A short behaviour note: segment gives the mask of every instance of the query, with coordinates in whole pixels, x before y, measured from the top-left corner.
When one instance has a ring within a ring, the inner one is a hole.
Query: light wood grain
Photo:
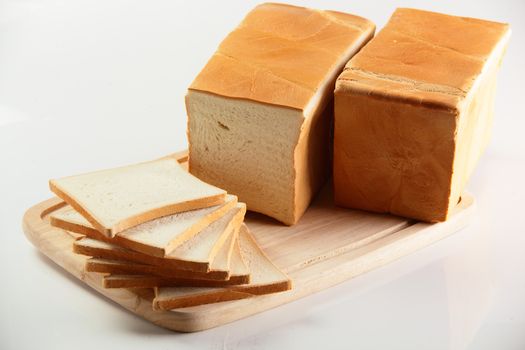
[[[151,294],[148,290],[104,289],[101,274],[84,272],[84,267],[87,257],[72,253],[72,244],[77,236],[49,225],[49,215],[61,205],[60,199],[50,199],[34,206],[27,211],[23,220],[24,231],[29,240],[43,253],[64,269],[102,294],[131,311],[160,326],[177,331],[190,332],[206,329],[237,320],[311,294],[383,265],[426,246],[455,232],[466,225],[474,208],[473,198],[467,194],[463,196],[449,221],[436,224],[419,223],[387,215],[380,215],[333,207],[328,186],[318,197],[297,225],[288,228],[272,220],[256,214],[247,215],[246,222],[253,234],[270,258],[292,278],[294,287],[291,291],[246,299],[162,312],[153,310],[151,304]]]

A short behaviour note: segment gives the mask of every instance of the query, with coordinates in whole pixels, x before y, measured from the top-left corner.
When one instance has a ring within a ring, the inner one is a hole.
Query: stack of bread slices
[[[75,253],[88,256],[85,267],[86,272],[103,273],[103,283],[105,288],[155,288],[153,307],[159,311],[237,299],[289,290],[291,286],[291,280],[271,262],[261,249],[243,221],[247,205],[238,201],[236,196],[200,180],[187,172],[175,157],[166,157],[154,161],[58,179],[49,181],[51,190],[64,201],[65,205],[51,216],[51,225],[79,235],[72,248]]]

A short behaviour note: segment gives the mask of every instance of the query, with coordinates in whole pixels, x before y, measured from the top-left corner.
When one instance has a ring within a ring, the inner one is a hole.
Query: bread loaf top
[[[396,10],[385,27],[356,55],[348,63],[336,83],[336,93],[348,91],[381,97],[400,98],[418,104],[426,104],[447,109],[454,108],[464,99],[482,73],[489,60],[497,60],[503,53],[510,34],[510,27],[506,24],[471,18],[460,17],[412,9],[401,8]]]
[[[316,10],[281,4],[266,3],[258,6],[249,13],[235,30],[228,35],[191,85],[189,90],[198,90],[232,98],[246,99],[259,102],[304,110],[319,91],[323,89],[333,93],[333,81],[351,55],[373,35],[375,28],[373,23],[363,18],[339,12]],[[331,87],[325,87],[328,80]]]

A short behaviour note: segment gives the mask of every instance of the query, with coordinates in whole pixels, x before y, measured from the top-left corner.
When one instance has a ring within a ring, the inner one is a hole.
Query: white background
[[[390,265],[320,293],[227,326],[195,334],[179,334],[163,330],[123,310],[76,281],[36,251],[24,237],[19,223],[26,208],[51,196],[46,184],[48,179],[157,157],[186,147],[184,98],[185,90],[221,40],[256,2],[248,1],[0,1],[0,349],[218,349],[332,348],[344,349],[525,349],[525,228],[523,223],[525,166],[524,63],[525,1],[312,1],[294,2],[312,7],[345,11],[369,18],[381,28],[396,6],[414,7],[467,16],[510,22],[514,33],[500,73],[493,140],[468,187],[479,203],[473,224],[452,237]]]

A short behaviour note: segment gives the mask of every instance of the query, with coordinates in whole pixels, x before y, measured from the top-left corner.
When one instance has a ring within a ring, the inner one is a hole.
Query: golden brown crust
[[[148,275],[106,275],[104,278],[104,288],[144,288],[167,287],[210,287],[210,288],[244,284],[249,283],[250,280],[249,275],[230,276],[230,279],[223,281],[217,280],[193,279],[170,278]]]
[[[475,80],[481,73],[486,61],[496,45],[509,32],[509,26],[505,24],[470,18],[452,16],[419,10],[402,8],[396,10],[385,28],[356,55],[347,65],[337,81],[336,92],[371,93],[377,97],[395,99],[442,109],[454,110],[470,90]]]
[[[92,272],[115,274],[121,274],[140,275],[144,274],[167,278],[190,279],[224,281],[229,280],[230,276],[229,271],[217,271],[201,272],[184,269],[180,269],[162,265],[150,265],[121,260],[116,260],[95,258],[91,258],[86,261],[85,267],[85,271]]]
[[[334,133],[334,193],[336,205],[383,213],[390,213],[426,221],[442,221],[446,219],[450,189],[455,143],[456,114],[446,111],[367,97],[362,95],[336,96],[336,113]]]
[[[166,300],[155,298],[152,304],[154,310],[171,310],[175,309],[201,305],[242,299],[250,297],[253,297],[253,294],[230,290],[231,289],[221,289],[219,290],[213,290],[207,293],[193,295],[171,299],[166,299]]]
[[[327,75],[334,70],[338,60],[344,55],[348,48],[366,33],[372,33],[375,28],[371,22],[363,18],[338,12],[314,10],[296,6],[267,3],[258,6],[248,14],[238,27],[223,41],[216,52],[189,88],[232,98],[245,99],[302,110],[304,109],[323,83]]]
[[[457,17],[411,9],[397,9],[382,31],[349,61],[336,83],[335,97],[334,172],[335,202],[342,206],[399,215],[429,222],[445,221],[456,204],[475,162],[481,153],[490,127],[492,96],[498,61],[509,34],[509,25],[470,18]]]

